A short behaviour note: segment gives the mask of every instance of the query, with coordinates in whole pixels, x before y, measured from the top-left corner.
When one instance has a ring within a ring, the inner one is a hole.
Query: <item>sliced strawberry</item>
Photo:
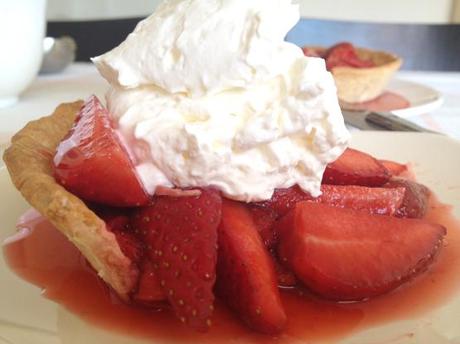
[[[338,58],[342,59],[355,53],[355,49],[352,43],[348,42],[339,42],[332,46],[327,49],[323,55],[328,58],[334,55]]]
[[[358,55],[355,48],[351,43],[347,42],[343,42],[335,45],[326,50],[323,56],[326,60],[326,65],[328,70],[331,70],[336,67],[341,66],[347,66],[357,68],[365,68],[374,67],[375,63],[370,60],[361,59]]]
[[[385,187],[390,188],[401,188],[401,187],[405,189],[405,194],[401,205],[396,212],[396,216],[400,217],[411,218],[422,218],[426,213],[428,206],[430,194],[430,190],[425,186],[421,184],[406,179],[396,178],[392,178],[389,182],[385,184]]]
[[[147,204],[150,200],[138,178],[128,155],[111,126],[109,114],[96,97],[92,96],[84,104],[71,130],[59,145],[54,160],[54,173],[57,181],[72,193],[86,200],[114,206],[138,206]]]
[[[166,300],[166,294],[165,294],[158,278],[156,272],[150,259],[144,259],[141,265],[140,270],[140,277],[137,290],[132,296],[132,300],[136,303],[147,306],[150,306],[158,304],[158,302]]]
[[[371,214],[390,215],[394,215],[402,203],[404,195],[405,189],[401,187],[391,189],[378,187],[372,188],[362,186],[348,185],[329,185],[325,184],[321,186],[322,195],[314,199],[310,194],[304,192],[297,186],[286,189],[277,189],[270,200],[260,203],[266,208],[273,209],[278,216],[282,216],[295,207],[296,203],[303,201],[308,201],[327,204],[333,206],[365,211]],[[276,234],[271,225],[270,229],[274,238],[276,238]]]
[[[408,168],[406,164],[401,164],[397,162],[388,160],[379,160],[379,161],[389,172],[391,176],[398,176],[408,171]]]
[[[98,216],[102,218],[106,224],[106,226],[110,228],[110,230],[115,231],[124,231],[129,230],[131,229],[129,216],[122,214],[117,215],[117,214],[107,214],[98,213]]]
[[[161,196],[155,198],[153,205],[139,210],[134,217],[133,224],[147,245],[147,252],[153,264],[162,287],[177,316],[181,321],[198,330],[203,331],[207,330],[211,324],[211,319],[214,299],[213,288],[216,276],[217,246],[217,230],[221,217],[221,198],[218,192],[204,189],[199,196],[187,197],[177,197]]]
[[[336,300],[359,300],[385,293],[397,287],[427,268],[441,247],[446,230],[443,226],[429,223],[418,219],[403,219],[387,216],[372,215],[349,209],[344,209],[308,202],[299,202],[294,209],[281,219],[277,226],[280,237],[278,252],[282,262],[292,269],[300,280],[310,289],[321,296]]]
[[[368,154],[348,147],[341,156],[335,161],[326,167],[323,177],[323,184],[348,185],[359,185],[372,187],[377,186],[381,186],[389,180],[390,174],[388,171],[379,161]]]
[[[126,257],[130,258],[131,261],[136,264],[140,263],[144,254],[144,250],[142,242],[137,238],[134,234],[127,231],[119,231],[117,230],[112,232],[115,234],[116,238],[121,250]]]
[[[277,277],[278,286],[282,288],[291,288],[296,286],[297,284],[297,279],[294,274],[290,269],[283,265],[279,262],[278,258],[273,255],[272,256],[273,260],[273,264],[275,268],[275,272]]]
[[[349,56],[344,60],[342,62],[351,67],[358,68],[370,68],[375,66],[375,63],[371,60],[365,60],[360,58],[355,51],[355,55]]]
[[[140,264],[144,255],[144,248],[143,244],[135,234],[132,230],[130,226],[130,221],[128,217],[124,215],[108,215],[104,214],[103,216],[100,215],[106,224],[108,230],[115,234],[116,238],[121,250],[125,256],[129,258],[134,264]]]
[[[326,50],[324,54],[324,58],[326,59],[326,65],[328,70],[332,70],[334,67],[341,66],[347,66],[346,60],[355,57],[356,53],[352,44],[347,42],[343,42],[335,45]]]
[[[277,237],[276,232],[272,229],[275,223],[279,217],[276,211],[269,207],[265,207],[252,204],[247,206],[251,213],[255,226],[260,235],[265,246],[269,249],[273,248],[277,242]]]
[[[244,204],[227,200],[224,200],[222,206],[222,220],[218,230],[219,236],[219,253],[218,257],[216,290],[234,311],[252,328],[260,332],[271,334],[279,333],[284,327],[286,323],[286,316],[281,302],[272,260],[258,233],[250,212]]]
[[[321,189],[323,193],[320,197],[316,198],[315,202],[326,204],[337,207],[364,211],[370,214],[390,215],[394,215],[403,202],[405,191],[403,187],[390,189],[379,187],[369,188],[369,187],[350,185],[323,185]]]
[[[295,185],[295,186],[289,188],[275,189],[275,190],[270,200],[257,203],[261,206],[259,207],[271,209],[278,215],[278,218],[285,215],[289,210],[294,208],[297,202],[309,200],[311,202],[314,198],[310,194],[305,192],[301,190],[299,186]]]

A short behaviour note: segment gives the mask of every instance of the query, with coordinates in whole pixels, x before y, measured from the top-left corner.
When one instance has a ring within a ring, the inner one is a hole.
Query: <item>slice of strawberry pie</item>
[[[276,336],[286,330],[292,338],[289,308],[285,308],[285,287],[337,301],[358,301],[390,292],[428,268],[441,248],[446,228],[423,219],[430,192],[414,183],[394,178],[405,169],[394,162],[382,162],[369,155],[352,149],[345,150],[350,140],[339,106],[334,79],[320,59],[305,57],[301,49],[283,39],[299,17],[298,6],[289,1],[164,1],[151,16],[143,20],[121,45],[92,60],[110,86],[106,96],[107,110],[94,95],[86,101],[60,105],[51,116],[32,122],[15,135],[4,157],[14,184],[31,204],[79,249],[91,266],[127,305],[155,310],[156,316],[172,314],[187,327],[204,333],[213,325],[215,305],[225,304],[251,331]]]
[[[389,292],[427,269],[441,248],[446,228],[423,220],[430,191],[414,182],[397,177],[405,167],[389,161],[382,162],[364,153],[350,149],[326,168],[320,197],[313,197],[296,186],[275,191],[271,199],[261,202],[246,203],[223,198],[219,190],[210,187],[188,190],[161,188],[159,194],[151,196],[146,193],[136,173],[132,160],[112,127],[109,114],[94,95],[86,101],[60,105],[52,115],[30,123],[14,137],[4,157],[14,183],[31,205],[51,221],[81,252],[103,280],[126,302],[145,307],[170,307],[180,321],[199,331],[205,331],[211,326],[215,298],[222,298],[235,313],[253,330],[272,335],[283,331],[289,317],[283,308],[281,287],[306,288],[323,298],[341,301],[360,300]]]
[[[58,229],[78,248],[98,273],[101,278],[105,281],[124,299],[128,299],[128,294],[136,285],[139,275],[138,268],[121,249],[114,234],[108,230],[104,221],[88,208],[84,201],[60,185],[55,178],[53,159],[58,146],[63,139],[64,144],[71,145],[71,135],[65,139],[72,127],[76,118],[82,119],[85,111],[91,104],[91,99],[82,111],[83,101],[60,105],[51,116],[45,117],[30,123],[12,138],[12,143],[4,155],[4,159],[14,184],[30,204],[49,220]],[[82,141],[75,141],[73,149],[68,151],[69,158],[74,156],[79,163],[84,161],[76,148],[78,143],[89,144],[82,136]],[[76,175],[71,170],[68,176],[70,180]],[[88,135],[99,132],[89,129]],[[111,162],[113,155],[105,155]],[[108,148],[103,143],[97,148]],[[78,121],[72,133],[78,128]]]

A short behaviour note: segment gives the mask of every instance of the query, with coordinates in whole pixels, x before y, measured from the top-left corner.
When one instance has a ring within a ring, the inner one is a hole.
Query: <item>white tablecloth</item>
[[[6,144],[13,133],[19,130],[29,121],[51,113],[58,104],[86,98],[91,94],[103,97],[108,85],[103,78],[99,76],[94,66],[89,63],[75,63],[59,74],[49,75],[41,75],[23,95],[17,104],[8,108],[0,109],[0,148]],[[460,72],[399,72],[395,77],[402,79],[426,85],[438,90],[444,96],[444,104],[439,108],[429,113],[416,116],[409,118],[418,124],[449,135],[460,140]]]

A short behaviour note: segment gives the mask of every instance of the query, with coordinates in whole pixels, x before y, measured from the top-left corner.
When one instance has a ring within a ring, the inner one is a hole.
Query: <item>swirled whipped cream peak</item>
[[[93,60],[100,72],[112,85],[105,98],[118,132],[135,162],[137,171],[148,192],[153,194],[158,186],[188,188],[212,186],[218,188],[226,197],[246,202],[270,199],[275,188],[285,188],[297,184],[305,191],[315,196],[319,195],[322,175],[327,164],[337,158],[347,146],[349,138],[338,103],[335,84],[322,59],[305,57],[299,47],[284,41],[284,37],[299,19],[298,6],[287,0],[172,0],[163,2],[151,16],[139,23],[134,31],[117,47]]]

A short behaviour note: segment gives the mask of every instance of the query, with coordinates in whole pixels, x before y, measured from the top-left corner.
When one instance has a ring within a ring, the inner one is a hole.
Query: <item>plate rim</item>
[[[391,79],[389,83],[385,89],[385,91],[393,92],[395,91],[391,87],[391,83],[394,82],[402,83],[410,87],[410,85],[425,89],[433,94],[434,99],[417,105],[402,109],[395,110],[389,111],[397,116],[404,118],[408,118],[427,113],[439,108],[442,106],[445,100],[441,92],[430,86],[419,82],[409,80],[396,76]],[[395,93],[406,96],[400,92],[395,92]]]

